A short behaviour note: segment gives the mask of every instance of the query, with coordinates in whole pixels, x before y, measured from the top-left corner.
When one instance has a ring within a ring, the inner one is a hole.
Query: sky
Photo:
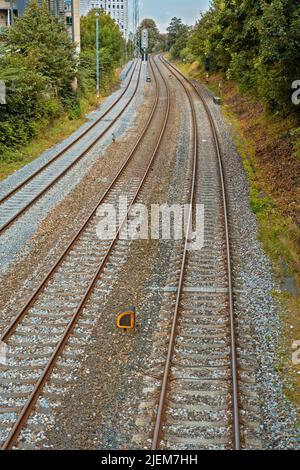
[[[140,20],[147,18],[151,18],[155,20],[161,32],[164,32],[168,26],[172,17],[176,16],[182,18],[183,22],[190,25],[194,24],[200,13],[200,11],[204,11],[207,9],[210,2],[209,0],[140,0]]]

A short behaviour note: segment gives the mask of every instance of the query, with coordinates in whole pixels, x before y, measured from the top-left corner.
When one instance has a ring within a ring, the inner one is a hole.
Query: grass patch
[[[61,141],[77,129],[85,122],[85,118],[81,118],[72,120],[65,116],[58,119],[51,125],[46,127],[43,131],[39,133],[35,139],[22,149],[11,151],[2,157],[4,161],[0,161],[0,179],[3,179],[18,170],[18,169],[31,162],[47,149]]]

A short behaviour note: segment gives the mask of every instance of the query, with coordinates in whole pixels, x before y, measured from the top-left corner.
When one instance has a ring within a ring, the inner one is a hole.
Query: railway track
[[[221,152],[215,125],[207,105],[199,93],[195,94],[193,86],[177,69],[160,57],[160,59],[185,90],[190,104],[193,126],[193,158],[190,194],[190,201],[193,205],[188,217],[191,225],[196,203],[205,205],[205,220],[204,247],[199,251],[188,251],[188,240],[185,241],[180,261],[174,270],[179,273],[177,284],[176,296],[173,303],[173,312],[167,344],[160,337],[155,345],[155,354],[159,351],[166,351],[159,389],[159,399],[154,401],[157,406],[151,449],[240,449],[240,427],[238,383],[231,260],[226,191]],[[154,391],[146,389],[148,404]],[[197,125],[201,113],[201,128]],[[215,153],[209,150],[210,145],[214,146]]]
[[[81,348],[84,335],[93,325],[88,313],[89,301],[94,292],[105,292],[105,287],[98,282],[108,274],[107,284],[111,283],[110,268],[110,259],[122,260],[127,243],[122,240],[99,240],[96,234],[96,227],[98,222],[97,209],[103,203],[116,204],[120,195],[128,197],[130,202],[118,231],[119,234],[134,202],[139,196],[156,157],[166,130],[170,108],[170,98],[168,85],[152,59],[150,65],[156,88],[156,97],[148,120],[139,138],[122,166],[94,209],[73,239],[38,287],[3,334],[1,340],[7,344],[8,349],[7,364],[1,367],[0,386],[1,411],[0,416],[0,438],[2,449],[10,449],[18,444],[18,438],[36,405],[46,385],[52,394],[56,386],[54,370],[58,367],[63,375],[75,367],[78,352]],[[140,149],[148,132],[153,136],[153,144],[146,153]],[[168,96],[163,97],[162,83]],[[73,344],[73,353],[69,351]],[[144,158],[147,153],[149,158]]]
[[[108,132],[115,124],[129,106],[136,94],[139,86],[142,63],[135,62],[132,66],[132,70],[128,82],[126,86],[120,95],[107,109],[102,115],[98,118],[78,136],[52,158],[31,174],[24,180],[0,198],[0,235],[17,220],[79,162]],[[110,114],[114,111],[121,100],[129,91],[136,75],[136,82],[133,91],[125,102],[123,107],[113,116],[109,119]],[[92,133],[101,122],[105,122],[107,118],[107,124],[103,130],[92,135]],[[76,144],[80,143],[85,139],[83,150],[74,151]]]

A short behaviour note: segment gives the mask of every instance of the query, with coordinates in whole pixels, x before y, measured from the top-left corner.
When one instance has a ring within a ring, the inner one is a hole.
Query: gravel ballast
[[[39,445],[43,447],[80,449],[111,448],[124,448],[130,445],[132,434],[138,431],[135,422],[142,394],[144,373],[148,370],[147,359],[152,347],[152,338],[156,328],[156,320],[163,296],[160,290],[165,284],[169,272],[168,267],[173,251],[173,244],[147,241],[128,243],[126,258],[122,260],[122,270],[115,272],[113,287],[105,301],[95,298],[95,308],[98,312],[98,320],[89,344],[85,351],[85,355],[76,374],[76,386],[66,384],[63,405],[56,410],[55,419],[49,427],[44,440]],[[182,100],[179,106],[172,105],[167,133],[139,201],[149,204],[177,201],[186,183],[186,172],[190,171],[186,166],[190,142],[190,119],[186,99],[182,93]],[[135,335],[123,335],[115,329],[115,317],[118,309],[130,304],[137,305],[137,330]],[[75,414],[71,412],[76,402],[82,404]],[[175,85],[173,94],[181,90],[180,85]],[[89,401],[84,399],[89,395]]]
[[[60,359],[60,367],[52,373],[60,385],[57,389],[50,383],[47,387],[47,394],[39,400],[39,409],[30,418],[31,424],[38,426],[43,422],[43,430],[35,438],[25,429],[22,434],[23,447],[66,449],[118,449],[149,448],[150,443],[145,439],[153,423],[142,420],[140,408],[149,379],[158,381],[155,364],[148,367],[151,354],[157,363],[163,360],[156,348],[157,337],[167,340],[169,313],[168,308],[174,301],[175,291],[164,290],[176,276],[181,243],[164,241],[139,241],[120,244],[120,250],[113,255],[103,276],[98,282],[85,313],[93,326],[87,335],[83,324],[69,343],[79,349],[74,372],[65,373],[63,364],[68,365],[68,358]],[[201,87],[216,122],[221,143],[230,214],[230,233],[232,246],[238,355],[241,359],[240,375],[244,374],[243,368],[251,366],[255,382],[251,391],[251,413],[247,409],[247,402],[243,396],[241,405],[245,448],[255,448],[255,441],[247,440],[247,418],[258,423],[259,449],[299,449],[296,412],[284,395],[282,379],[276,371],[277,355],[280,347],[282,327],[279,317],[280,309],[271,293],[281,290],[274,277],[271,265],[259,242],[256,219],[249,206],[249,183],[240,157],[234,145],[231,131],[224,119],[221,108],[213,103],[213,97]],[[171,81],[171,117],[166,134],[139,201],[147,204],[182,203],[186,195],[189,168],[191,139],[190,132],[191,118],[187,100],[181,87],[173,77]],[[120,309],[134,304],[137,309],[137,328],[133,334],[124,335],[115,329],[115,318]],[[150,104],[141,90],[138,105]],[[30,268],[21,282],[30,284]],[[47,409],[46,419],[40,412],[42,407]],[[29,258],[32,247],[22,257]],[[82,204],[88,204],[88,197],[82,200]],[[92,178],[89,170],[85,178]],[[52,398],[53,391],[60,396]],[[14,299],[10,297],[10,310]],[[153,400],[158,399],[154,390]],[[134,120],[134,112],[130,122]]]
[[[131,103],[117,122],[84,157],[41,198],[30,208],[10,227],[0,236],[0,273],[5,273],[10,264],[22,249],[24,254],[28,255],[31,246],[29,242],[43,220],[55,207],[69,195],[85,176],[95,161],[101,159],[111,143],[113,132],[118,140],[132,128],[136,116],[136,112],[143,100],[143,93],[146,77],[146,69],[142,64],[140,84],[136,95]],[[1,195],[5,195],[7,191],[21,182],[29,175],[50,159],[58,152],[67,146],[66,144],[82,133],[84,129],[91,124],[87,122],[68,138],[45,153],[39,158],[27,165],[5,180],[0,185],[2,191]],[[76,153],[84,149],[91,138],[96,137],[102,129],[108,125],[104,122],[100,122],[85,138],[83,142],[76,143]],[[114,102],[121,91],[112,94],[99,109],[90,115],[88,119],[93,120],[102,115],[105,110]],[[114,116],[124,107],[123,97],[113,110]],[[130,87],[131,91],[135,85],[135,80]],[[137,78],[138,68],[134,75]],[[68,152],[75,152],[74,148]]]
[[[11,319],[30,296],[58,257],[66,247],[83,223],[90,212],[98,202],[120,167],[127,157],[148,118],[154,99],[154,87],[147,84],[141,91],[143,98],[139,100],[130,131],[118,137],[115,143],[110,143],[101,157],[94,162],[72,191],[56,205],[40,223],[36,231],[25,246],[16,255],[1,275],[0,294],[1,309],[0,314],[0,326],[2,330],[6,328]]]
[[[249,354],[253,352],[256,360],[254,367],[257,384],[256,393],[261,415],[261,437],[263,441],[263,449],[278,449],[299,448],[300,438],[297,428],[297,415],[291,404],[286,398],[283,389],[284,385],[276,369],[283,331],[283,326],[280,319],[280,308],[272,293],[281,289],[275,278],[270,261],[264,252],[258,238],[258,228],[256,219],[249,205],[249,197],[250,185],[240,157],[233,142],[232,131],[223,116],[221,107],[215,104],[212,96],[202,85],[200,89],[208,103],[218,129],[223,155],[224,168],[227,186],[230,215],[230,226],[234,260],[233,265],[234,269],[235,287],[243,292],[236,298],[236,316],[239,321],[249,325],[251,336],[249,347]]]

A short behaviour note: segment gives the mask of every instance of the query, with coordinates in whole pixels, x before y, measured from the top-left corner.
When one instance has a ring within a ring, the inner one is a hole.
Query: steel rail
[[[156,417],[154,431],[152,439],[152,443],[151,450],[157,450],[159,446],[162,425],[166,402],[167,391],[169,382],[169,378],[172,360],[174,351],[177,327],[179,315],[179,309],[183,285],[187,252],[188,239],[190,231],[192,219],[192,210],[195,192],[195,187],[197,167],[198,145],[197,119],[191,95],[189,91],[184,86],[175,74],[173,74],[185,91],[189,101],[191,109],[192,120],[193,148],[193,155],[192,174],[190,194],[190,205],[186,230],[184,247],[177,292],[175,305],[171,329],[167,354],[165,364]]]
[[[240,450],[241,446],[240,427],[239,398],[238,371],[236,345],[236,333],[234,313],[233,277],[232,274],[231,249],[231,244],[230,240],[228,208],[229,207],[227,194],[221,146],[216,126],[211,112],[205,99],[199,89],[175,67],[167,61],[166,61],[168,65],[180,75],[196,92],[203,104],[211,127],[214,139],[214,144],[217,155],[220,181],[222,193],[222,197],[224,221],[226,248],[227,268],[228,290],[229,311],[230,333],[231,366],[232,382],[232,398],[233,420],[233,446],[234,450]]]
[[[52,180],[32,199],[22,208],[18,211],[6,222],[0,227],[0,235],[26,211],[55,184],[92,149],[96,144],[111,128],[125,111],[131,103],[135,96],[139,86],[141,71],[142,64],[141,62],[137,82],[134,91],[132,95],[126,104],[118,114],[109,124],[97,137],[96,139],[92,141],[84,151],[79,154],[79,156]],[[79,136],[79,140],[83,137]],[[49,163],[49,164],[53,163],[53,160]],[[65,149],[63,153],[65,153]]]
[[[170,110],[170,96],[169,89],[165,80],[161,74],[156,64],[155,64],[162,78],[167,90],[167,104],[165,112],[164,121],[154,149],[148,164],[138,188],[130,203],[125,216],[119,228],[115,239],[113,239],[97,270],[73,316],[61,339],[57,345],[51,357],[28,399],[22,409],[2,448],[3,450],[12,448],[37,401],[40,395],[44,385],[48,379],[72,332],[84,307],[88,301],[100,274],[102,271],[107,260],[126,221],[132,207],[138,197],[152,166],[161,144],[169,118]],[[158,89],[158,82],[152,69],[157,89]],[[149,125],[144,128],[145,129],[144,136],[148,129]]]
[[[155,100],[148,119],[138,139],[129,153],[128,157],[117,172],[113,179],[100,198],[83,223],[61,255],[58,258],[42,280],[34,292],[26,302],[19,312],[1,336],[0,341],[6,342],[13,333],[15,329],[26,314],[42,290],[46,287],[48,282],[52,275],[62,263],[64,259],[71,250],[89,223],[96,213],[99,207],[112,189],[132,159],[145,135],[153,119],[154,114],[157,107],[159,98],[158,88],[156,84],[156,91]],[[150,61],[151,70],[153,69]]]
[[[222,158],[221,148],[215,124],[213,118],[206,102],[201,94],[195,87],[180,71],[167,61],[163,59],[165,65],[182,84],[188,94],[190,93],[178,78],[177,73],[186,82],[195,89],[203,104],[210,123],[214,139],[214,143],[218,160],[219,176],[221,185],[223,206],[226,245],[227,270],[229,311],[230,333],[231,366],[232,378],[232,397],[233,419],[233,444],[234,450],[240,450],[240,430],[238,380],[235,332],[233,289],[231,261],[231,253],[228,214],[228,205]],[[159,438],[161,430],[166,398],[169,374],[173,355],[176,333],[176,327],[184,274],[184,264],[182,266],[176,300],[175,310],[171,333],[169,347],[166,365],[164,375],[163,387],[161,391],[159,406],[156,421],[154,434],[152,442],[152,449],[156,449],[159,444]]]
[[[119,102],[126,92],[132,82],[133,75],[136,69],[138,62],[136,61],[128,83],[121,94],[109,107],[104,113],[77,137],[65,147],[60,151],[50,160],[43,165],[31,174],[24,180],[6,194],[0,198],[0,205],[7,200],[30,181],[48,167],[77,143],[92,129],[106,116],[115,106]],[[130,71],[133,66],[134,62],[132,62],[130,69]]]

